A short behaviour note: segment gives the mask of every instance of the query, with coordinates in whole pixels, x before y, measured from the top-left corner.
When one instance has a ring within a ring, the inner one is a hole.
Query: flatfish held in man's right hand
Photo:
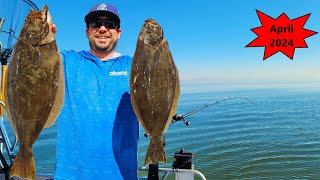
[[[19,149],[10,171],[10,177],[19,177],[25,179],[35,179],[35,167],[34,158],[32,150],[32,146],[38,137],[43,128],[51,126],[54,122],[59,114],[63,104],[64,94],[64,81],[62,63],[60,55],[58,51],[54,34],[51,30],[52,24],[52,19],[49,13],[47,5],[40,11],[33,11],[32,9],[26,18],[25,22],[13,51],[12,57],[7,70],[5,92],[5,101],[7,114],[15,134],[19,141]]]

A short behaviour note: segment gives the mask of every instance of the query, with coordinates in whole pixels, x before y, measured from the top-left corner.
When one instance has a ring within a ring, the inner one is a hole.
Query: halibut
[[[146,133],[150,135],[150,140],[144,164],[160,162],[166,162],[166,154],[164,148],[164,141],[162,136],[166,131],[172,118],[176,111],[177,106],[180,93],[180,88],[178,71],[173,59],[167,42],[163,35],[163,29],[158,23],[151,19],[149,19],[144,22],[138,38],[131,68],[130,83],[130,92],[132,105],[140,123],[143,127]]]
[[[14,176],[26,179],[35,179],[36,172],[32,147],[44,127],[49,127],[53,124],[60,112],[63,104],[64,96],[64,79],[62,63],[54,35],[51,29],[52,22],[52,18],[48,11],[48,7],[44,5],[43,10],[37,11],[30,10],[26,18],[22,29],[13,51],[12,57],[7,68],[5,92],[5,101],[7,114],[15,134],[19,141],[19,149],[10,171],[10,177]]]

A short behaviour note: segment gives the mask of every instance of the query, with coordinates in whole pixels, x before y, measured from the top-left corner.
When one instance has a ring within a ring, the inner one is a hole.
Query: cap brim
[[[120,24],[120,20],[118,16],[115,14],[111,12],[105,11],[95,11],[88,13],[85,17],[85,22],[87,23],[94,19],[95,19],[99,16],[106,16],[111,18],[117,22],[119,24]]]

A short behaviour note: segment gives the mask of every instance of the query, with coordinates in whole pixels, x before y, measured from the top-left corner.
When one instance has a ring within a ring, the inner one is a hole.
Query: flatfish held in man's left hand
[[[147,19],[144,23],[142,27],[138,38],[135,52],[131,68],[130,81],[131,103],[140,123],[150,137],[150,141],[145,160],[145,164],[160,162],[166,162],[166,154],[164,148],[164,141],[162,136],[166,131],[172,118],[176,111],[177,106],[180,93],[180,87],[178,70],[173,60],[168,43],[164,36],[162,27],[155,21],[151,19]]]

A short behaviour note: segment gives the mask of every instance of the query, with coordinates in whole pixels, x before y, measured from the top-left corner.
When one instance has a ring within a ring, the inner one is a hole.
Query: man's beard
[[[89,41],[89,45],[91,48],[92,49],[95,51],[104,52],[110,52],[114,50],[115,50],[117,43],[118,42],[111,43],[110,42],[108,46],[106,46],[96,43],[94,40],[93,42]]]

